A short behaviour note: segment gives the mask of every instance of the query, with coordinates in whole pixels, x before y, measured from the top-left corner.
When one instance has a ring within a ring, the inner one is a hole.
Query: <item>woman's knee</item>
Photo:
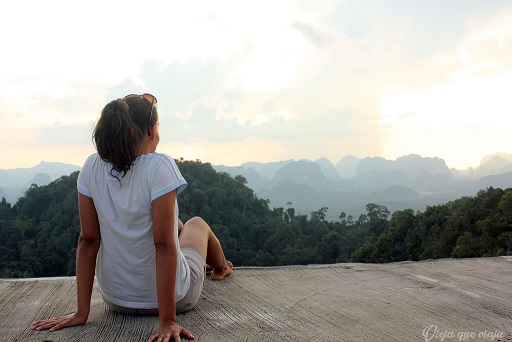
[[[184,226],[184,230],[194,234],[200,234],[209,237],[211,233],[211,230],[208,224],[200,217],[197,216],[190,219],[186,222]]]
[[[202,218],[198,217],[194,217],[186,222],[183,230],[179,236],[180,245],[183,247],[192,247],[201,253],[202,256],[206,259],[207,255],[208,243],[211,235],[211,231],[209,227]]]
[[[209,227],[205,221],[200,217],[199,216],[195,216],[187,221],[185,224],[185,226],[192,226],[201,227],[205,227],[209,228]]]

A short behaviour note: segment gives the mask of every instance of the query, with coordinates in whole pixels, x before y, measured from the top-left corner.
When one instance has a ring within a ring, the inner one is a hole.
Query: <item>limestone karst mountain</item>
[[[299,212],[307,215],[323,207],[329,208],[326,218],[330,220],[336,220],[342,211],[350,215],[357,216],[365,212],[366,203],[377,203],[388,207],[391,212],[408,208],[421,211],[428,205],[440,204],[464,196],[473,196],[481,189],[492,186],[505,188],[512,185],[511,176],[506,173],[512,171],[512,154],[498,153],[483,158],[479,167],[466,170],[449,169],[443,159],[424,157],[413,154],[390,160],[378,157],[360,158],[350,155],[343,157],[336,165],[324,157],[315,161],[305,160],[288,160],[267,163],[249,162],[233,167],[213,165],[214,169],[234,176],[241,175],[248,181],[247,185],[261,198],[270,200],[270,207],[287,207],[292,206]],[[59,177],[80,169],[79,166],[57,163],[42,162],[35,167],[6,170],[0,170],[0,196],[5,198],[9,203],[14,204],[32,184],[45,185]]]
[[[21,168],[0,170],[0,197],[5,197],[8,203],[14,204],[19,197],[23,196],[26,190],[33,184],[40,186],[49,184],[52,181],[64,175],[68,175],[73,172],[82,169],[79,166],[55,162],[43,162],[31,168]]]
[[[359,158],[350,155],[346,156],[335,165],[323,157],[315,161],[301,160],[290,160],[277,163],[247,163],[237,167],[212,166],[218,171],[227,172],[233,176],[241,175],[247,179],[248,185],[260,198],[269,199],[271,207],[287,207],[291,205],[301,213],[307,215],[323,207],[328,207],[327,220],[336,220],[341,212],[354,216],[364,213],[366,204],[375,202],[388,208],[391,212],[405,209],[424,210],[426,206],[440,204],[465,196],[473,196],[480,190],[490,186],[506,188],[512,186],[512,181],[505,171],[512,170],[512,156],[505,154],[498,154],[484,157],[481,164],[478,168],[462,171],[450,169],[442,158],[433,158],[412,154],[392,160],[387,160],[381,157]]]

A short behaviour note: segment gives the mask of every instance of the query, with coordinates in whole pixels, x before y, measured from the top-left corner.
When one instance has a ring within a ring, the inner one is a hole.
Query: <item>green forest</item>
[[[490,188],[482,190],[473,197],[464,197],[442,205],[428,206],[423,213],[408,209],[390,213],[386,207],[373,203],[366,204],[366,212],[357,217],[348,216],[342,211],[338,220],[329,222],[325,219],[328,208],[319,205],[319,209],[307,215],[297,213],[290,202],[287,208],[270,208],[267,200],[258,198],[246,184],[246,180],[241,176],[232,177],[226,173],[217,173],[208,162],[177,160],[178,165],[189,186],[179,197],[180,217],[183,221],[195,216],[201,216],[209,223],[223,245],[226,256],[236,266],[263,266],[334,263],[339,262],[388,262],[444,258],[485,257],[505,255],[512,255],[512,189],[505,190]],[[32,185],[16,204],[12,205],[3,198],[0,204],[0,278],[66,276],[75,275],[75,256],[80,227],[78,215],[76,182],[78,171],[68,176],[64,176],[46,186]]]

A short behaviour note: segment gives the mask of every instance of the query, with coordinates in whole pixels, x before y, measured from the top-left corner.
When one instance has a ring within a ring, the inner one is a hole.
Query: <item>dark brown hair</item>
[[[115,170],[123,173],[122,178],[132,165],[138,154],[138,147],[152,126],[155,125],[158,117],[156,107],[153,108],[153,114],[150,122],[148,122],[152,104],[143,97],[134,96],[123,99],[119,99],[112,101],[105,106],[101,112],[101,116],[96,125],[93,132],[93,141],[100,157],[105,161],[112,163],[112,167],[111,174]]]

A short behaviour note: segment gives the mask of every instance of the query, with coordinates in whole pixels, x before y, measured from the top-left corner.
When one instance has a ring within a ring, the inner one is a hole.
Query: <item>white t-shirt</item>
[[[156,255],[152,222],[152,200],[174,190],[179,194],[187,185],[174,160],[165,154],[154,153],[139,156],[124,177],[112,169],[112,164],[103,161],[97,153],[87,159],[78,177],[77,186],[79,193],[92,198],[98,215],[101,237],[101,243],[96,264],[96,277],[104,297],[112,303],[123,307],[139,309],[158,308],[156,282]],[[179,247],[178,232],[178,206],[175,202],[174,233],[178,251],[178,260],[175,292],[177,301],[184,297],[190,287],[190,269]]]

